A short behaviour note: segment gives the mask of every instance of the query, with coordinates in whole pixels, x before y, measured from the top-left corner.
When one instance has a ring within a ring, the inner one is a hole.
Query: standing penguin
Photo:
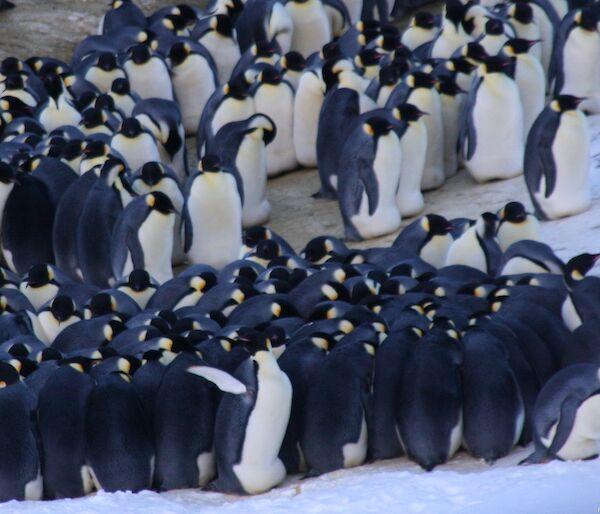
[[[264,114],[272,120],[277,130],[275,137],[267,149],[267,172],[269,177],[275,176],[283,172],[295,169],[297,164],[293,143],[293,122],[294,100],[294,90],[290,83],[284,80],[280,72],[274,66],[267,66],[260,72],[256,86],[252,89],[256,112]]]
[[[286,470],[278,455],[284,437],[290,414],[292,398],[292,387],[288,378],[280,369],[270,347],[270,342],[264,334],[252,331],[241,335],[250,354],[239,366],[233,376],[245,385],[245,391],[240,394],[226,396],[222,399],[217,412],[215,427],[215,450],[218,478],[215,484],[219,491],[242,494],[256,494],[264,492],[281,483],[285,478]]]
[[[217,156],[207,155],[199,163],[197,173],[191,176],[188,182],[187,194],[184,206],[185,248],[189,261],[194,264],[208,264],[219,269],[237,258],[241,245],[242,223],[243,187],[238,173],[222,166]]]
[[[472,40],[465,30],[463,24],[463,20],[465,13],[465,6],[458,0],[446,0],[444,17],[441,30],[431,45],[431,49],[430,53],[432,58],[450,58],[455,51]]]
[[[44,127],[47,132],[64,125],[72,125],[77,126],[81,119],[81,115],[77,110],[72,100],[71,96],[66,89],[61,79],[58,75],[49,75],[44,78],[44,86],[48,93],[48,97],[46,101],[38,105],[36,110],[35,117]]]
[[[135,26],[133,27],[145,28],[147,24],[146,18],[140,8],[131,0],[113,0],[109,3],[110,8],[101,19],[98,30],[98,34],[113,34],[126,27]]]
[[[519,91],[510,70],[510,60],[500,56],[487,57],[480,69],[480,76],[472,86],[466,101],[461,122],[460,145],[466,168],[474,179],[480,183],[495,179],[511,178],[521,174],[523,170],[524,145],[523,140],[523,112]]]
[[[151,47],[145,44],[139,44],[130,48],[127,52],[123,65],[132,88],[142,99],[154,97],[169,100],[174,100],[173,88],[168,67],[163,57],[153,51]]]
[[[293,22],[293,29],[291,46],[290,50],[299,52],[306,58],[313,53],[318,51],[327,43],[332,40],[331,28],[322,0],[293,0],[284,5]]]
[[[290,51],[293,29],[293,21],[282,3],[276,0],[266,0],[264,1],[251,1],[244,4],[242,11],[236,21],[237,38],[241,51],[246,52],[256,41],[271,41],[275,39],[281,48],[283,54]]]
[[[109,95],[113,100],[116,108],[123,113],[124,117],[131,117],[134,106],[140,99],[136,93],[131,91],[129,80],[125,78],[118,78],[113,81]]]
[[[242,212],[242,219],[244,228],[267,223],[271,210],[271,205],[266,197],[267,179],[267,158],[266,146],[272,143],[276,129],[270,118],[262,114],[256,114],[245,120],[228,123],[217,132],[214,142],[209,151],[217,155],[224,166],[229,168],[236,169],[240,176],[242,182],[244,202]]]
[[[0,362],[0,384],[4,384],[0,391],[0,411],[4,420],[0,429],[1,450],[3,457],[0,463],[0,501],[4,502],[12,500],[41,500],[43,491],[40,460],[36,438],[34,422],[34,411],[36,402],[35,395],[21,380],[18,370],[7,362]],[[16,366],[21,367],[20,362],[16,361]]]
[[[111,258],[114,277],[119,278],[129,274],[133,269],[144,269],[161,284],[173,277],[171,265],[173,244],[173,232],[175,221],[175,211],[172,203],[168,196],[163,193],[157,191],[135,199],[120,213],[113,230],[111,241]]]
[[[204,107],[215,90],[218,86],[218,77],[215,63],[211,55],[202,45],[187,41],[179,41],[172,45],[169,51],[169,60],[172,76],[172,80],[176,98],[180,106],[186,135],[192,135],[196,132]]]
[[[532,125],[537,117],[544,108],[546,86],[546,78],[541,64],[537,58],[531,54],[530,49],[539,42],[515,38],[507,41],[502,50],[503,54],[512,59],[515,67],[514,78],[519,90],[521,101],[523,108],[523,120],[524,138],[526,140]]]
[[[117,152],[125,161],[130,169],[138,169],[145,163],[149,161],[161,161],[157,143],[153,135],[148,129],[144,128],[137,118],[131,117],[124,120],[121,125],[120,130],[113,135],[110,141],[111,148]]]
[[[368,113],[357,120],[348,132],[346,142],[343,147],[338,170],[338,200],[347,238],[351,240],[367,239],[392,232],[400,227],[401,218],[396,201],[396,194],[400,180],[401,154],[400,142],[394,130],[393,118],[390,119]]]
[[[83,78],[96,86],[100,92],[107,93],[111,88],[113,81],[119,78],[127,78],[125,71],[119,67],[115,53],[103,52],[98,54],[91,54],[80,62],[75,65],[74,71]]]
[[[417,48],[434,40],[439,29],[434,15],[428,12],[423,11],[421,12],[417,12],[410,22],[409,27],[402,33],[401,42],[404,46],[411,50],[415,50]]]
[[[508,21],[514,29],[517,38],[524,39],[530,41],[540,41],[540,44],[534,46],[530,49],[529,54],[538,59],[542,64],[542,38],[540,28],[534,17],[534,13],[532,5],[524,1],[519,0],[509,5],[506,12]]]
[[[447,178],[456,174],[458,170],[458,157],[457,146],[459,134],[460,118],[465,98],[464,91],[458,86],[455,78],[444,76],[440,76],[438,87],[442,111],[443,130],[444,142],[444,172]]]
[[[522,203],[513,201],[508,203],[497,212],[498,222],[496,232],[496,236],[502,252],[506,252],[509,246],[518,241],[525,240],[541,241],[540,225],[536,216],[526,211],[525,207]]]
[[[560,95],[553,100],[542,112],[534,123],[528,136],[524,162],[525,180],[537,216],[542,219],[555,219],[580,213],[588,209],[591,203],[589,168],[589,149],[590,143],[586,117],[578,107],[583,99],[568,95]]]

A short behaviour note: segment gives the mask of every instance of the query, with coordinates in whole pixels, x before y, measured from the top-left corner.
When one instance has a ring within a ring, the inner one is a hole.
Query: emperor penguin
[[[171,46],[168,55],[175,95],[180,106],[186,135],[193,135],[196,131],[205,105],[218,86],[218,78],[216,65],[211,55],[205,47],[190,41],[178,41]]]
[[[457,265],[465,265],[479,270],[491,276],[495,276],[499,272],[502,258],[502,252],[495,237],[497,217],[494,213],[485,212],[476,220],[475,224],[466,230],[460,237],[453,241],[448,250],[446,258],[446,266]]]
[[[223,84],[232,78],[232,72],[241,55],[239,46],[238,46],[234,21],[227,14],[216,14],[200,21],[196,26],[192,34],[192,39],[196,41],[206,48],[212,57],[217,69],[218,83]]]
[[[456,174],[459,168],[457,147],[459,134],[460,117],[465,99],[465,91],[460,88],[457,83],[455,78],[447,76],[440,76],[438,86],[442,111],[443,130],[444,140],[444,172],[447,178]]]
[[[530,51],[540,41],[533,41],[516,38],[507,41],[502,49],[502,53],[513,61],[514,65],[514,78],[519,90],[521,101],[523,108],[523,123],[524,135],[525,141],[536,118],[544,108],[546,88],[546,78],[541,63]]]
[[[120,278],[128,274],[135,269],[144,269],[161,284],[173,277],[171,265],[173,245],[173,233],[175,222],[175,210],[171,201],[166,194],[156,191],[134,199],[129,204],[120,214],[115,224],[111,240],[111,258],[114,277]]]
[[[392,246],[412,252],[429,264],[437,268],[442,268],[445,264],[447,255],[449,248],[453,241],[451,233],[454,228],[450,222],[444,217],[434,214],[427,214],[407,225],[393,242]]]
[[[441,29],[432,44],[430,53],[432,58],[450,58],[455,51],[472,40],[472,39],[463,27],[463,20],[465,12],[465,5],[458,0],[446,0],[444,16]]]
[[[218,131],[209,151],[217,155],[223,166],[237,170],[242,181],[244,201],[242,212],[242,223],[245,228],[267,223],[271,212],[271,206],[266,196],[267,182],[267,169],[268,155],[266,149],[273,141],[277,129],[272,120],[266,115],[258,113],[245,120],[228,123]]]
[[[401,42],[404,46],[411,50],[415,50],[417,48],[434,40],[439,30],[434,14],[424,11],[420,11],[415,14],[406,30],[402,33]]]
[[[513,201],[508,203],[497,212],[498,222],[496,232],[496,237],[503,253],[506,251],[510,245],[517,241],[524,240],[542,241],[540,226],[538,219],[534,214],[527,212],[524,205],[519,202]]]
[[[300,78],[294,101],[293,130],[293,144],[297,160],[300,165],[309,168],[317,167],[317,160],[316,145],[320,111],[325,97],[325,87],[321,77],[321,70],[319,66],[312,66],[305,69]]]
[[[346,141],[342,149],[338,171],[338,201],[345,229],[346,239],[357,240],[367,239],[390,233],[398,229],[401,222],[401,217],[396,200],[396,194],[399,185],[402,153],[399,139],[394,130],[393,118],[367,113],[355,121],[348,132]]]
[[[292,86],[295,92],[297,91],[300,79],[303,71],[307,67],[306,61],[302,55],[298,52],[292,51],[282,56],[277,64],[284,75],[284,77]]]
[[[488,55],[492,56],[498,54],[508,39],[507,35],[505,33],[504,23],[500,19],[494,18],[489,18],[485,25],[485,32],[477,41],[484,49]]]
[[[571,258],[564,266],[563,273],[564,283],[568,289],[568,294],[561,308],[561,316],[565,325],[569,330],[574,331],[582,324],[592,319],[600,318],[600,312],[596,298],[597,298],[600,290],[600,278],[586,275],[596,264],[600,258],[600,254],[592,254],[584,253]]]
[[[583,99],[570,95],[559,95],[543,110],[534,123],[528,136],[524,162],[525,180],[537,216],[542,220],[555,219],[580,213],[588,209],[591,203],[590,177],[589,173],[590,159],[589,155],[590,139],[586,117],[578,107]]]
[[[154,294],[159,286],[155,280],[151,278],[148,272],[144,270],[137,269],[132,271],[128,276],[126,281],[117,282],[115,285],[115,289],[126,294],[135,301],[142,310],[146,307],[147,303]]]
[[[284,438],[290,415],[292,399],[292,388],[289,378],[279,367],[271,348],[271,344],[266,335],[255,331],[245,331],[236,338],[247,348],[250,355],[240,364],[233,375],[242,385],[234,394],[225,395],[219,404],[215,424],[215,455],[218,478],[215,485],[218,490],[229,493],[248,494],[257,494],[267,491],[282,482],[286,475],[285,467],[278,455]]]
[[[111,85],[111,89],[108,94],[113,98],[115,105],[126,117],[130,117],[136,104],[140,99],[136,92],[131,91],[129,80],[124,78],[117,78]]]
[[[517,38],[532,41],[538,41],[541,43],[533,46],[528,53],[539,60],[540,64],[542,64],[542,45],[540,28],[534,17],[534,13],[532,4],[520,0],[508,5],[506,13],[508,21],[515,31]],[[544,69],[542,65],[542,71]]]
[[[110,52],[104,52],[97,54],[92,54],[84,59],[74,67],[74,71],[96,86],[100,92],[105,93],[110,91],[113,81],[119,78],[127,78],[125,71],[119,66],[116,55]]]
[[[98,34],[113,34],[126,27],[133,26],[141,28],[146,28],[147,22],[142,10],[131,0],[112,0],[109,5],[110,9],[101,18],[98,30]]]
[[[555,43],[550,68],[548,73],[550,81],[554,80],[554,95],[564,94],[583,98],[582,109],[596,113],[600,112],[600,99],[598,93],[600,86],[600,34],[598,30],[598,14],[590,8],[579,10],[574,10],[565,17],[561,23]]]
[[[293,28],[291,46],[290,50],[297,51],[306,57],[320,50],[324,45],[332,40],[331,26],[328,19],[324,4],[321,0],[291,0],[284,5],[293,22]]]
[[[283,54],[290,52],[294,26],[293,21],[283,3],[276,0],[267,0],[265,1],[256,1],[246,2],[239,16],[236,20],[237,39],[242,52],[247,51],[256,41],[271,41],[275,39],[281,48]]]
[[[38,319],[42,327],[44,333],[46,337],[45,341],[49,346],[55,340],[59,333],[67,327],[81,321],[82,315],[77,312],[77,308],[73,299],[63,295],[59,295],[54,298],[43,308],[38,311]]]
[[[421,184],[421,189],[425,191],[440,187],[445,180],[444,161],[444,138],[442,112],[442,108],[440,96],[435,86],[437,81],[431,74],[421,71],[412,71],[404,77],[403,81],[391,94],[386,105],[389,108],[401,103],[410,103],[429,115],[423,118],[427,130],[428,148]]]
[[[153,134],[147,128],[143,127],[139,120],[133,116],[125,119],[122,123],[119,131],[112,136],[110,142],[110,147],[120,155],[125,161],[130,169],[138,169],[145,163],[149,161],[161,161],[157,143]]]
[[[81,115],[76,108],[60,77],[56,75],[49,75],[44,78],[44,85],[49,95],[46,101],[38,105],[35,116],[38,121],[42,124],[47,132],[64,125],[72,125],[77,126],[81,119]]]
[[[21,282],[19,289],[28,299],[33,307],[36,311],[56,296],[62,283],[68,281],[68,277],[54,266],[47,264],[35,264],[28,272]]]
[[[132,90],[136,92],[142,99],[154,97],[169,100],[174,100],[173,86],[170,75],[169,69],[164,58],[157,53],[149,46],[145,44],[139,44],[128,49],[123,66],[131,85]]]
[[[184,183],[188,176],[187,149],[185,143],[185,132],[179,107],[176,102],[157,98],[152,98],[138,101],[131,115],[138,119],[142,125],[154,135],[158,148],[161,162],[171,167],[181,182]]]
[[[266,115],[273,121],[277,130],[274,138],[267,148],[267,172],[269,177],[277,176],[283,172],[292,170],[298,167],[293,142],[294,90],[290,83],[285,80],[277,68],[273,66],[266,66],[259,74],[257,82],[252,91],[256,112]]]
[[[198,127],[196,139],[196,146],[198,159],[202,156],[207,147],[211,144],[216,134],[221,127],[230,122],[239,121],[246,119],[256,113],[253,99],[250,95],[248,85],[245,80],[243,75],[238,75],[215,91],[208,101],[202,113]]]
[[[422,117],[426,114],[409,102],[396,107],[392,112],[405,126],[400,138],[401,150],[402,155],[400,177],[396,200],[401,216],[408,217],[418,214],[424,207],[424,199],[421,190],[421,183],[428,147],[427,130]]]
[[[159,191],[167,195],[173,204],[176,213],[180,215],[183,211],[184,198],[181,183],[173,171],[159,162],[153,161],[149,161],[142,166],[132,177],[131,186],[133,191],[139,195],[144,195],[151,192]],[[180,224],[176,221],[174,225],[173,234],[173,248],[172,261],[173,265],[182,264],[184,260],[183,245],[180,228]]]
[[[523,109],[520,98],[519,89],[511,73],[511,63],[507,58],[499,56],[487,57],[480,69],[480,74],[472,86],[466,99],[460,131],[460,146],[466,168],[474,179],[480,183],[495,179],[513,178],[523,172],[524,143],[523,138]]]
[[[569,460],[590,459],[598,456],[600,436],[600,394],[600,371],[597,364],[586,363],[569,366],[554,374],[543,387],[534,405],[533,420],[535,452],[521,463],[539,463],[551,459]]]
[[[243,188],[239,174],[230,169],[222,167],[218,158],[214,155],[207,155],[199,162],[198,172],[189,178],[184,208],[185,250],[191,264],[208,264],[219,270],[237,258],[241,247],[242,224]]]

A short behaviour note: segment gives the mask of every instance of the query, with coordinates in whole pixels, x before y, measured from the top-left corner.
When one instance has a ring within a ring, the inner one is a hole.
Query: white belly
[[[526,221],[518,224],[507,222],[501,224],[497,234],[498,242],[502,251],[505,252],[512,243],[522,240],[528,240],[541,241],[540,229],[539,222],[532,216],[528,216]]]
[[[26,296],[36,311],[40,309],[44,305],[55,297],[58,291],[58,286],[51,284],[47,284],[41,287],[28,287],[25,282],[22,282],[19,288],[22,293]]]
[[[294,27],[293,21],[288,12],[282,3],[274,2],[269,20],[269,25],[268,29],[269,39],[276,38],[281,48],[281,54],[284,55],[290,51],[292,42],[292,38]]]
[[[457,31],[451,23],[445,23],[442,31],[437,38],[433,45],[431,54],[433,58],[441,58],[448,59],[457,49],[471,41],[471,37],[466,34],[462,28]]]
[[[303,167],[316,167],[317,162],[316,153],[316,142],[319,116],[324,97],[320,79],[313,73],[307,72],[302,75],[296,94],[294,105],[293,128],[293,142],[297,160]]]
[[[144,266],[147,272],[161,284],[173,277],[172,267],[171,267],[173,243],[173,234],[175,222],[175,214],[164,215],[153,210],[139,228],[138,232],[138,236],[144,255]]]
[[[40,115],[39,120],[48,133],[57,128],[64,125],[70,125],[77,126],[81,120],[81,115],[76,109],[65,101],[63,97],[59,97],[58,107],[52,99],[50,99],[46,108]]]
[[[152,161],[161,161],[157,145],[153,137],[149,133],[144,133],[133,139],[127,138],[117,133],[111,140],[110,146],[115,150],[121,154],[129,166],[131,170],[137,170],[147,162]]]
[[[540,42],[542,58],[541,60],[546,76],[547,74],[552,54],[554,37],[554,29],[552,23],[543,9],[532,2],[530,5],[533,11],[534,18],[539,27],[541,43]]]
[[[358,440],[354,443],[348,443],[343,446],[342,450],[343,454],[344,468],[348,468],[358,466],[364,463],[367,453],[367,425],[363,414],[361,422],[361,428]]]
[[[437,29],[424,29],[420,27],[413,26],[408,28],[402,35],[401,41],[403,45],[404,45],[410,49],[413,50],[418,47],[431,41],[435,38]]]
[[[482,248],[477,239],[475,226],[468,229],[462,236],[454,241],[449,248],[446,260],[446,265],[464,265],[472,267],[483,272],[487,272],[487,265],[485,255]]]
[[[467,168],[477,182],[484,182],[490,180],[512,178],[522,173],[523,167],[524,146],[523,135],[523,117],[519,91],[514,81],[506,76],[496,73],[486,76],[478,91],[475,106],[473,110],[473,122],[476,133],[476,149],[471,159],[465,162]]]
[[[46,336],[46,341],[49,345],[54,341],[58,334],[67,327],[79,321],[79,318],[74,316],[63,322],[59,323],[50,312],[45,311],[38,314],[38,319]]]
[[[524,55],[517,59],[515,78],[518,87],[523,108],[523,119],[524,135],[525,141],[533,123],[543,109],[545,104],[545,77],[541,63],[533,57],[529,55]]]
[[[549,197],[545,199],[545,180],[543,176],[540,184],[539,193],[533,194],[542,209],[550,219],[573,215],[587,210],[591,204],[591,198],[589,168],[589,136],[585,115],[580,111],[569,111],[561,116],[561,120],[552,147],[552,152],[556,169],[556,181],[554,190]]]
[[[319,50],[332,39],[331,30],[323,5],[319,0],[309,0],[303,3],[289,2],[284,5],[293,21],[294,26],[292,40],[291,49],[299,52],[305,57]]]
[[[244,194],[244,203],[242,212],[243,220],[243,226],[246,227],[265,223],[267,221],[271,211],[271,207],[266,197],[267,181],[267,154],[262,140],[258,141],[252,137],[245,137],[238,150],[236,161],[236,166],[242,178]]]
[[[396,200],[401,216],[406,217],[413,216],[419,213],[424,207],[424,200],[421,190],[421,184],[427,150],[427,130],[422,119],[409,126],[402,136],[401,143],[402,160],[398,192],[396,196]]]
[[[424,261],[437,268],[442,268],[445,264],[447,255],[449,248],[453,241],[451,235],[447,234],[443,236],[433,236],[429,242],[423,246],[419,255]]]
[[[571,298],[569,293],[562,305],[561,310],[561,316],[564,323],[567,328],[572,332],[582,324],[582,320],[576,310]]]
[[[210,31],[198,41],[209,51],[215,62],[218,73],[218,79],[220,84],[224,84],[230,79],[232,71],[241,56],[239,48],[235,39],[221,36],[214,31]]]
[[[560,94],[570,94],[581,97],[587,97],[597,93],[600,88],[600,35],[596,32],[591,32],[576,28],[570,32],[563,50],[563,59],[564,81]],[[581,108],[585,108],[584,103]]]
[[[125,74],[122,70],[117,68],[107,72],[97,67],[93,66],[86,73],[84,78],[94,84],[99,89],[101,93],[105,93],[110,92],[113,81],[118,78],[126,78]]]
[[[227,123],[244,120],[252,116],[255,112],[254,102],[252,98],[248,97],[242,100],[238,100],[234,98],[228,98],[221,102],[221,103],[215,112],[211,124],[211,128],[214,135],[216,135],[217,131]]]
[[[148,62],[138,65],[131,61],[125,62],[125,69],[130,81],[132,91],[136,92],[142,99],[154,97],[170,100],[173,100],[173,89],[168,68],[159,58],[153,57]]]

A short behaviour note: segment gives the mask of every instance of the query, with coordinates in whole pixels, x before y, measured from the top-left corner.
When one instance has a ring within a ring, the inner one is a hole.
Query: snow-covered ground
[[[493,466],[474,460],[463,452],[447,464],[427,474],[406,458],[375,463],[350,470],[343,470],[307,480],[292,476],[281,486],[266,494],[250,497],[237,497],[194,490],[176,491],[160,494],[152,492],[107,494],[102,492],[82,499],[50,502],[11,502],[0,505],[0,513],[55,514],[152,514],[219,513],[304,514],[342,512],[347,514],[386,513],[416,513],[439,514],[451,513],[498,514],[590,514],[600,512],[600,459],[586,462],[560,462],[531,466],[516,466],[530,452],[529,448],[516,450]],[[274,203],[273,227],[298,247],[319,233],[342,234],[335,202],[323,202],[309,197],[317,188],[318,180],[314,172],[304,171],[273,181],[270,185],[270,195]],[[450,218],[458,216],[474,217],[486,210],[496,210],[512,199],[530,204],[522,177],[507,181],[476,185],[463,171],[440,189],[426,196],[427,212],[437,212]],[[564,259],[584,251],[600,251],[600,115],[590,118],[593,145],[591,169],[594,204],[590,210],[578,216],[543,224],[542,231],[547,243]],[[394,239],[394,234],[362,246],[384,245]],[[296,213],[296,220],[290,215],[290,210]],[[292,196],[289,188],[295,188]]]

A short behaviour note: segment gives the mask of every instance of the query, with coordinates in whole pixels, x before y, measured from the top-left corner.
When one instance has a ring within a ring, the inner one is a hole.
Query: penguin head
[[[470,74],[477,68],[467,57],[463,56],[459,56],[448,59],[445,63],[445,67],[450,71],[455,73]],[[443,75],[438,78],[448,78],[447,76]]]
[[[190,6],[186,4],[179,4],[175,6],[178,12],[176,13],[180,16],[185,20],[187,25],[191,25],[195,24],[198,19],[195,10]]]
[[[453,229],[452,225],[445,217],[435,214],[427,214],[421,218],[421,226],[425,231],[427,233],[432,236],[444,236],[450,233]]]
[[[192,52],[191,46],[187,43],[182,41],[178,41],[172,45],[169,51],[168,55],[170,62],[172,66],[178,66],[182,64]]]
[[[305,59],[302,54],[296,51],[290,51],[283,56],[280,61],[280,65],[286,70],[300,72],[305,69],[307,65]]]
[[[466,6],[458,0],[446,0],[445,11],[445,18],[451,22],[457,29],[462,22],[466,11]]]
[[[252,359],[260,363],[264,355],[263,352],[270,353],[272,348],[269,339],[265,333],[257,330],[245,327],[241,327],[238,331],[237,337],[235,337],[235,341],[243,346],[249,353]]]
[[[137,118],[133,117],[129,117],[124,120],[121,125],[120,133],[127,138],[135,138],[139,136],[143,132],[143,128],[140,122]]]
[[[110,293],[102,292],[98,293],[92,297],[86,309],[90,312],[92,318],[114,313],[117,312],[117,303],[114,297]]]
[[[504,34],[504,29],[503,22],[496,18],[489,18],[485,25],[485,33],[489,35],[493,35],[495,36]]]
[[[434,76],[428,73],[421,71],[416,71],[407,75],[405,79],[406,83],[410,88],[415,89],[419,88],[432,89],[438,83]]]
[[[260,259],[269,262],[277,257],[281,254],[281,249],[278,243],[272,240],[267,239],[259,242],[256,246],[255,255]]]
[[[417,12],[409,24],[414,27],[418,27],[426,30],[430,30],[436,27],[436,22],[435,17],[432,13],[424,11],[420,11],[422,12]]]
[[[485,75],[500,73],[510,75],[512,66],[510,59],[499,55],[495,56],[490,56],[486,58],[482,67]]]
[[[175,213],[175,209],[172,202],[169,197],[165,194],[159,191],[155,191],[146,195],[146,203],[150,209],[155,210],[162,214],[167,215]]]
[[[114,80],[111,85],[111,92],[112,92],[118,95],[130,95],[130,84],[127,78],[123,77],[119,77]]]
[[[82,356],[67,357],[69,358],[60,359],[60,366],[68,366],[80,373],[89,373],[93,367],[94,361],[93,359],[88,357]]]
[[[325,332],[314,332],[310,337],[310,341],[312,345],[326,353],[331,350],[335,344],[336,340],[332,335]]]
[[[401,69],[397,66],[393,64],[389,64],[391,65],[382,66],[379,71],[379,75],[378,79],[381,86],[394,86],[398,83],[401,78],[402,74]]]
[[[474,42],[470,42],[463,46],[461,50],[462,56],[477,64],[482,63],[489,57],[484,47],[480,43]]]
[[[375,139],[387,135],[393,128],[392,123],[388,120],[382,117],[378,116],[371,116],[367,120],[363,125],[363,129],[364,133],[371,137]]]
[[[464,94],[465,92],[457,83],[455,77],[443,75],[439,77],[439,81],[437,87],[439,93],[447,96],[454,97],[460,94]]]
[[[258,77],[258,81],[261,83],[269,84],[273,85],[277,85],[281,83],[283,79],[282,75],[276,67],[272,66],[268,66],[259,73]]]
[[[54,317],[59,323],[63,322],[67,320],[76,314],[76,307],[75,303],[72,298],[65,295],[60,295],[55,297],[52,301],[50,305],[50,311]]]
[[[25,87],[23,79],[21,75],[13,73],[7,76],[3,82],[5,90],[21,90]],[[5,94],[7,93],[2,93]]]
[[[215,274],[211,272],[204,272],[200,274],[192,277],[191,277],[189,281],[189,288],[194,291],[201,292],[206,292],[217,284],[217,278]]]
[[[414,104],[408,103],[402,103],[393,108],[393,114],[396,119],[409,123],[417,122],[421,117],[427,114],[419,109]]]
[[[109,155],[110,151],[110,147],[106,143],[101,140],[89,140],[85,142],[85,146],[83,149],[84,158],[93,159],[103,156]]]
[[[117,60],[115,55],[111,52],[103,52],[98,56],[97,63],[97,67],[106,72],[114,70],[117,66]]]
[[[532,47],[542,40],[529,40],[521,38],[512,38],[507,41],[504,45],[502,50],[505,55],[512,57],[519,55],[527,54]]]
[[[332,60],[339,60],[344,58],[342,51],[338,42],[336,41],[332,41],[325,44],[322,48],[319,54],[320,58],[325,61]]]
[[[506,204],[498,213],[500,223],[506,221],[511,223],[518,224],[525,222],[527,219],[527,212],[524,205],[522,203],[515,201]]]
[[[5,96],[0,98],[0,112],[5,121],[9,122],[18,117],[30,117],[34,114],[32,108],[18,98],[13,96]]]
[[[0,389],[5,388],[16,383],[20,382],[20,376],[19,372],[14,366],[7,362],[2,361],[0,364]]]
[[[9,56],[2,60],[0,64],[0,74],[7,76],[13,73],[17,73],[21,72],[24,68],[23,63],[17,58],[13,56]]]
[[[234,24],[232,19],[229,15],[223,14],[217,14],[212,17],[209,23],[212,30],[224,37],[228,38],[232,38],[234,34]]]
[[[92,129],[98,127],[102,125],[107,121],[107,117],[105,112],[101,108],[95,107],[91,107],[84,110],[82,114],[82,118],[80,124],[88,129]]]
[[[29,269],[27,276],[27,280],[26,287],[31,288],[37,288],[42,287],[48,284],[57,284],[55,277],[54,272],[51,266],[47,264],[36,264]]]
[[[109,342],[113,340],[117,335],[125,331],[127,327],[124,323],[116,319],[112,319],[103,328],[103,333],[105,341]]]
[[[141,171],[141,177],[143,182],[147,185],[151,187],[155,186],[160,183],[165,175],[164,167],[162,163],[155,161],[149,161],[142,166]]]
[[[59,75],[53,74],[49,74],[43,80],[45,88],[50,97],[52,97],[56,102],[58,99],[64,91],[63,83]]]
[[[562,113],[567,111],[576,110],[581,103],[586,99],[569,95],[558,95],[550,104],[550,108],[556,112]]]
[[[495,236],[496,231],[496,227],[498,220],[496,214],[489,212],[483,212],[476,222],[476,230],[480,237],[491,238]]]
[[[335,243],[332,237],[328,236],[320,236],[310,240],[300,254],[301,257],[313,263],[321,264],[331,256],[331,254],[334,250]]]
[[[8,164],[0,160],[0,182],[9,185],[13,185],[18,182],[16,170]]]
[[[234,77],[227,83],[223,86],[223,90],[224,94],[230,97],[234,98],[238,100],[243,100],[249,96],[249,87],[243,75],[244,74],[239,74]]]
[[[254,60],[261,59],[266,59],[272,61],[278,59],[281,51],[281,49],[275,38],[270,41],[262,39],[254,44],[251,48],[251,52],[254,57]]]
[[[221,171],[221,165],[220,160],[218,156],[214,154],[207,154],[199,161],[198,165],[198,169],[199,173],[217,173]]]
[[[168,14],[162,19],[161,23],[163,27],[170,31],[175,35],[184,36],[190,34],[186,29],[188,24],[188,20],[184,17],[179,14]]]
[[[383,58],[384,54],[380,52],[375,48],[367,48],[360,50],[355,59],[355,64],[362,69],[373,66],[377,66],[381,60]]]
[[[116,107],[115,102],[113,97],[106,93],[98,95],[95,100],[94,107],[103,110],[113,112],[120,116],[120,114]]]
[[[127,284],[131,290],[137,292],[141,292],[147,290],[151,285],[151,279],[149,274],[146,270],[140,269],[134,269],[128,276]]]
[[[518,1],[510,5],[508,12],[509,17],[514,19],[522,24],[529,24],[534,21],[533,10],[531,6],[526,2],[522,1]]]
[[[263,226],[253,226],[245,229],[242,237],[242,241],[245,247],[251,249],[255,248],[259,241],[272,238],[272,234],[270,230]]]
[[[595,11],[591,8],[586,8],[577,12],[574,17],[574,21],[576,25],[587,31],[598,31],[598,16]]]
[[[583,253],[572,258],[565,264],[563,272],[564,280],[568,287],[573,287],[580,281],[584,279],[586,274],[593,268],[600,258],[600,254],[595,254]]]
[[[152,55],[152,49],[148,45],[144,44],[137,44],[128,49],[128,54],[129,58],[137,65],[141,65],[147,62],[151,59]]]

